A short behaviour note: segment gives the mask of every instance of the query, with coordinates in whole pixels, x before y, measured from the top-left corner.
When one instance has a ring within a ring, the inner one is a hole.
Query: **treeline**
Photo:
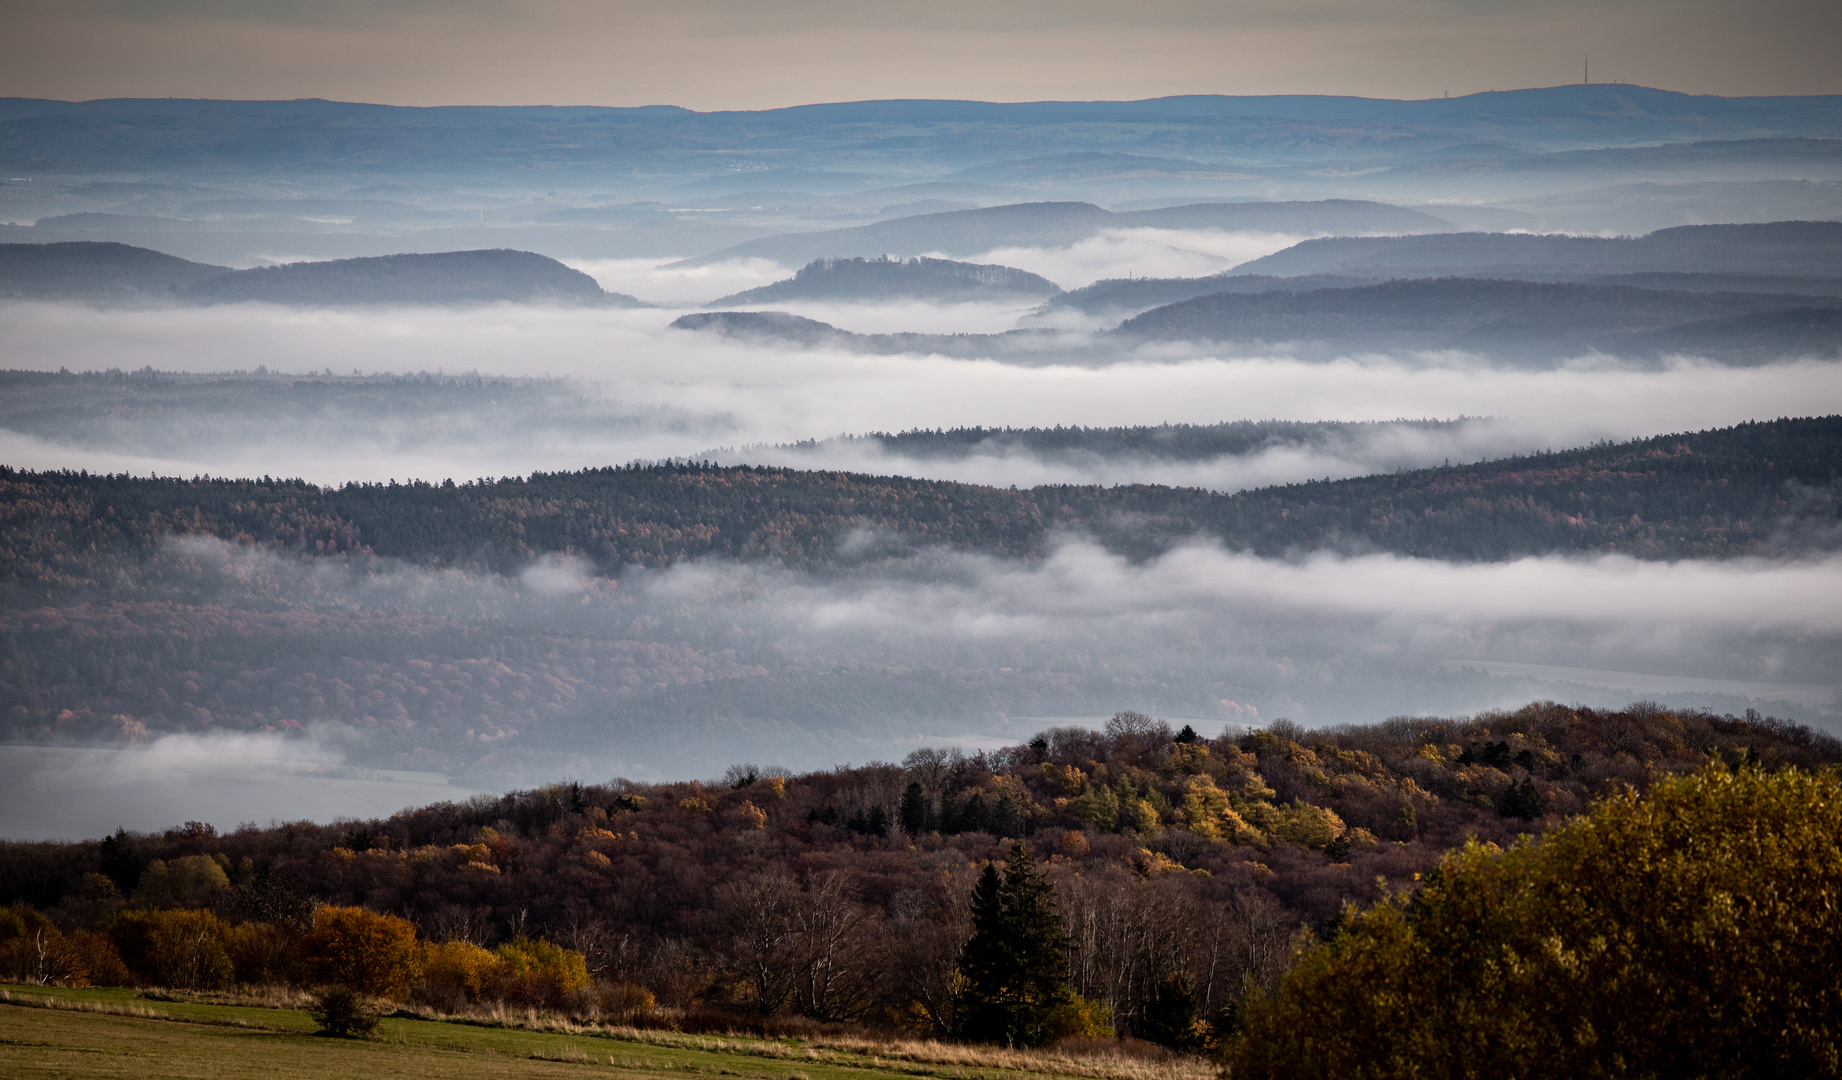
[[[1404,420],[1381,422],[1294,421],[1237,421],[1214,424],[1163,424],[1155,426],[1089,427],[1082,426],[922,429],[844,437],[826,442],[876,441],[883,449],[907,457],[950,460],[978,453],[1024,452],[1043,457],[1143,457],[1157,460],[1200,461],[1223,456],[1251,454],[1280,447],[1332,447],[1389,431],[1446,432],[1461,428],[1462,421]],[[814,440],[790,445],[816,448],[822,442]]]
[[[509,573],[550,552],[586,557],[604,574],[701,557],[775,559],[798,569],[838,566],[843,536],[866,529],[886,534],[897,551],[937,545],[1007,557],[1040,555],[1058,529],[1086,532],[1130,556],[1148,556],[1186,538],[1205,537],[1264,555],[1344,547],[1431,558],[1490,560],[1559,552],[1618,552],[1641,558],[1721,557],[1833,546],[1842,514],[1835,487],[1842,477],[1842,417],[1775,421],[1452,467],[1278,487],[1230,495],[1144,485],[1114,488],[1057,486],[1020,491],[945,482],[759,467],[667,464],[452,483],[357,484],[327,490],[294,479],[160,479],[0,468],[0,580],[32,590],[97,585],[133,568],[168,536],[202,534],[305,555],[372,555]]]
[[[197,823],[155,834],[121,831],[95,842],[0,844],[0,901],[23,906],[0,918],[0,938],[69,942],[67,969],[30,968],[37,946],[0,943],[6,977],[219,986],[268,980],[325,981],[313,935],[354,907],[399,920],[406,967],[396,990],[443,1008],[492,997],[571,1009],[634,1010],[651,999],[671,1022],[720,1024],[825,1021],[968,1037],[1022,1023],[1037,1037],[1108,1029],[1191,1049],[1236,1030],[1247,1008],[1276,987],[1298,943],[1333,932],[1346,904],[1370,905],[1427,874],[1465,838],[1501,844],[1548,829],[1599,799],[1710,763],[1770,773],[1842,763],[1842,743],[1770,717],[1674,713],[1649,705],[1613,712],[1541,704],[1467,719],[1400,718],[1376,725],[1309,731],[1287,723],[1210,738],[1129,712],[1099,730],[1049,729],[1025,744],[973,756],[925,748],[903,762],[801,775],[741,764],[711,783],[568,785],[408,810],[382,820],[240,828],[224,835]],[[1007,945],[1032,956],[1034,1012],[994,1016],[966,969],[979,926],[998,923],[1026,936]],[[221,943],[179,966],[151,943],[181,934]]]

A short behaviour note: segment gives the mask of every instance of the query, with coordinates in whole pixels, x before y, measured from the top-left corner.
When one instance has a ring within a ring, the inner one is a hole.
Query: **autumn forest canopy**
[[[1652,704],[1604,712],[1540,703],[1512,712],[1309,730],[1287,723],[1213,736],[1124,712],[1099,731],[1059,727],[991,754],[919,749],[903,762],[792,775],[736,764],[719,782],[558,786],[405,810],[386,819],[117,833],[96,841],[0,845],[0,973],[10,980],[211,990],[264,984],[337,985],[441,1014],[507,1003],[626,1023],[798,1032],[841,1026],[1026,1045],[1116,1033],[1184,1052],[1212,1048],[1255,1075],[1280,1075],[1327,1054],[1360,1075],[1408,1075],[1443,1039],[1469,1039],[1478,1064],[1593,1067],[1614,1052],[1635,1063],[1723,1060],[1726,1075],[1769,1075],[1771,1065],[1835,1071],[1832,1031],[1842,1000],[1818,970],[1833,947],[1842,742],[1781,719],[1670,712]],[[1671,1025],[1711,1009],[1724,1019],[1680,1044]],[[1622,995],[1641,991],[1659,1002],[1639,1019],[1621,1015]]]

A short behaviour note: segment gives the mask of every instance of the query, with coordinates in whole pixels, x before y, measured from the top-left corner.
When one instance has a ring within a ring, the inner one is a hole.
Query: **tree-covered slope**
[[[866,529],[886,534],[897,546],[946,546],[1006,557],[1044,553],[1058,530],[1087,531],[1123,553],[1147,555],[1194,536],[1267,555],[1330,548],[1378,549],[1422,557],[1488,561],[1549,552],[1620,552],[1641,558],[1719,557],[1835,546],[1842,479],[1842,416],[1765,422],[1476,464],[1272,488],[1230,495],[1148,485],[1010,490],[958,483],[764,467],[636,466],[452,484],[356,484],[330,490],[287,479],[162,479],[0,469],[0,575],[23,586],[91,583],[173,533],[199,533],[311,554],[363,551],[429,565],[465,565],[509,573],[550,552],[578,553],[607,574],[633,564],[658,566],[694,557],[773,558],[804,568],[837,565],[844,536]]]
[[[1235,268],[1237,273],[1289,276],[1326,273],[1377,278],[1420,277],[1437,275],[1541,278],[1556,275],[1679,272],[1771,274],[1828,277],[1842,275],[1842,221],[1781,221],[1772,223],[1686,226],[1664,229],[1636,238],[1492,233],[1460,233],[1389,237],[1330,237],[1310,240]]]
[[[197,263],[126,244],[81,241],[44,244],[0,244],[0,298],[203,303],[256,301],[291,305],[416,304],[457,304],[503,302],[638,305],[632,297],[604,292],[593,278],[546,256],[505,249],[412,254],[302,262],[243,270]]]
[[[1466,278],[1396,280],[1355,288],[1214,293],[1154,308],[1122,323],[1119,333],[1133,338],[1207,341],[1320,343],[1360,351],[1463,349],[1507,357],[1545,357],[1590,351],[1629,356],[1653,355],[1673,349],[1734,361],[1757,362],[1793,355],[1831,356],[1842,348],[1835,322],[1810,313],[1842,309],[1842,299],[1731,292],[1707,293],[1642,289],[1616,285],[1565,284]]]
[[[609,297],[590,276],[545,256],[510,249],[398,255],[297,263],[239,271],[193,285],[184,292],[189,299],[213,301],[260,301],[285,304],[332,305],[388,303],[443,304],[503,301],[530,302],[601,303],[610,300],[632,302],[628,297]]]
[[[171,298],[173,291],[231,273],[227,267],[197,263],[147,249],[119,243],[80,241],[44,244],[18,243],[0,244],[0,299],[110,299],[119,300]]]
[[[801,268],[794,277],[712,301],[712,306],[724,304],[750,304],[807,299],[872,301],[876,300],[915,299],[943,302],[978,300],[1012,301],[1046,298],[1062,291],[1053,282],[1033,273],[1006,266],[921,257],[905,259],[861,258],[819,258]]]

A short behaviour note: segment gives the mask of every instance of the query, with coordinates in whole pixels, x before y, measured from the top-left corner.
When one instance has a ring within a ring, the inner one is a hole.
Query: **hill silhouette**
[[[1829,278],[1842,277],[1842,221],[1785,221],[1760,224],[1679,226],[1632,238],[1492,233],[1465,233],[1388,237],[1331,237],[1307,240],[1277,253],[1236,266],[1234,273],[1288,276],[1333,274],[1380,279],[1437,276],[1459,276],[1544,279],[1559,276],[1647,273],[1753,274]]]
[[[174,291],[230,273],[229,268],[193,262],[151,250],[118,243],[81,241],[44,244],[0,243],[0,298],[27,299],[156,299],[170,297]]]
[[[593,278],[540,254],[508,250],[461,251],[305,262],[243,270],[197,263],[126,244],[84,241],[46,244],[0,244],[0,298],[62,299],[196,303],[256,301],[292,305],[453,304],[497,302],[533,302],[639,306],[635,298],[604,292]]]
[[[1062,290],[1051,281],[1029,272],[1000,265],[969,263],[931,258],[894,259],[884,258],[817,259],[800,269],[793,278],[721,298],[711,304],[748,304],[803,299],[864,300],[917,299],[937,301],[1037,299],[1056,295]]]
[[[194,300],[225,301],[259,301],[284,304],[345,305],[393,303],[430,304],[478,303],[499,301],[598,304],[611,300],[594,279],[543,255],[501,249],[430,254],[410,254],[289,264],[234,272],[190,286],[184,294]],[[615,304],[632,299],[614,296]]]
[[[1626,287],[1463,278],[1397,280],[1355,288],[1211,294],[1153,309],[1120,324],[1120,335],[1145,339],[1252,342],[1313,342],[1365,351],[1463,349],[1516,358],[1536,358],[1589,351],[1644,357],[1675,350],[1748,363],[1789,355],[1833,355],[1842,350],[1842,299],[1750,293],[1700,293]]]

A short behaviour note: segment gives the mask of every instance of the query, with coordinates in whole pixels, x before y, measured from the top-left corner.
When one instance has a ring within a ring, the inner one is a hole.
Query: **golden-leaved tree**
[[[421,978],[422,950],[417,941],[414,926],[401,918],[372,912],[360,907],[326,907],[318,908],[313,915],[314,928],[300,941],[299,952],[302,967],[312,981],[343,987],[374,997],[405,999]]]
[[[1548,835],[1504,849],[1473,843],[1449,855],[1409,901],[1400,897],[1348,918],[1333,940],[1306,953],[1272,996],[1248,1003],[1244,1032],[1224,1049],[1228,1077],[1360,1077],[1842,1076],[1842,981],[1835,978],[1842,947],[1842,781],[1835,771],[1731,769],[1715,764],[1694,775],[1660,781],[1642,796],[1626,790]]]

